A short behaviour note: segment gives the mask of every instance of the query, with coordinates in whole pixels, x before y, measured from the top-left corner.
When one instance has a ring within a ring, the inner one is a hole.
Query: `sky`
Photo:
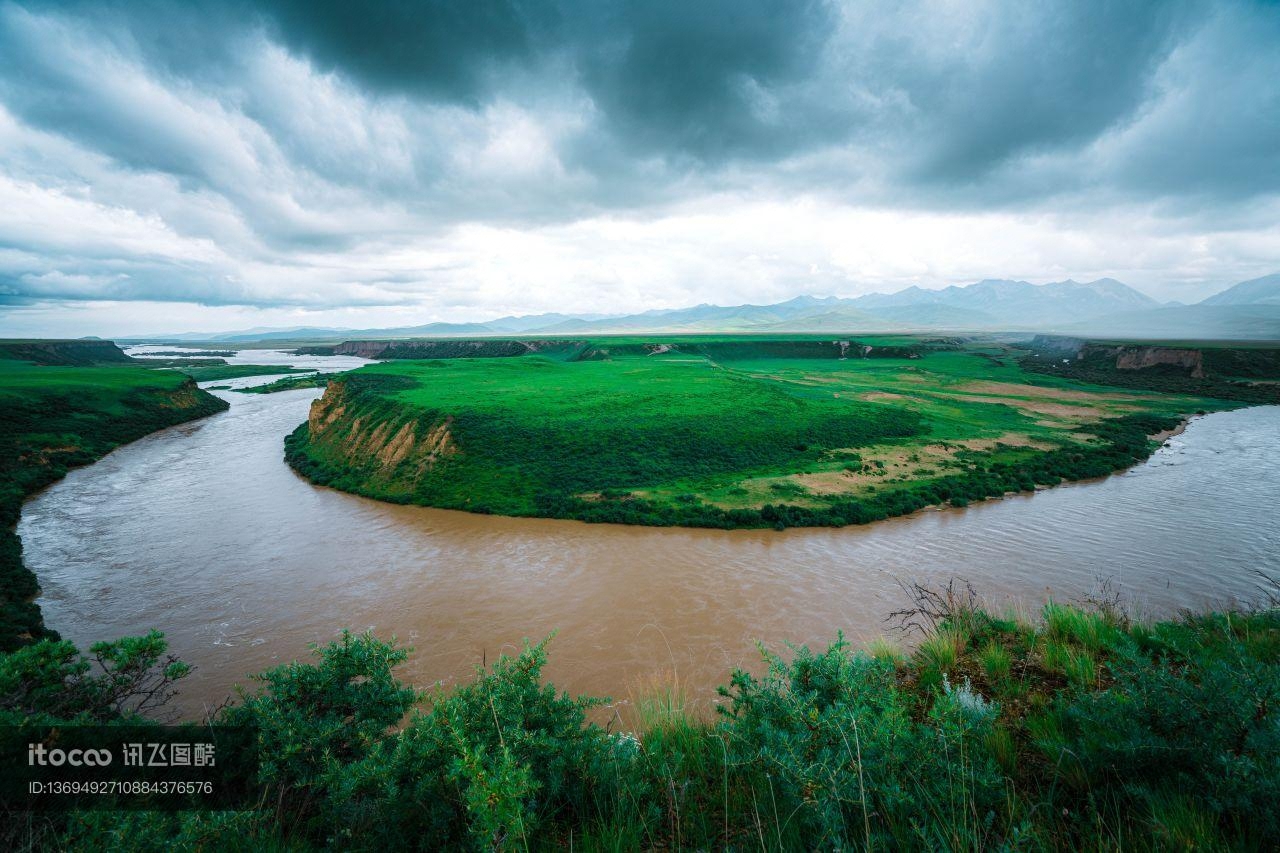
[[[1280,4],[1273,2],[832,2],[753,0],[362,2],[211,0],[204,2],[0,2],[0,336],[117,336],[301,325],[366,328],[558,311],[620,313],[703,304],[771,303],[803,294],[847,296],[1000,278],[1045,281],[1115,277],[1160,300],[1196,301],[1239,281],[1280,271]]]

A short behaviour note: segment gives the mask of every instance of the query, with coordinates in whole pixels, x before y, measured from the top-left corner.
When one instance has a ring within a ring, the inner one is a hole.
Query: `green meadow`
[[[881,337],[837,344],[829,338],[734,338],[633,339],[575,342],[521,357],[408,359],[383,362],[341,377],[319,405],[319,415],[288,439],[288,459],[316,481],[382,499],[503,514],[567,517],[594,521],[731,527],[861,523],[947,502],[955,504],[1112,472],[1146,457],[1156,445],[1147,436],[1170,429],[1190,413],[1234,405],[1206,398],[1110,388],[1025,371],[1018,363],[1023,351],[1001,345]]]

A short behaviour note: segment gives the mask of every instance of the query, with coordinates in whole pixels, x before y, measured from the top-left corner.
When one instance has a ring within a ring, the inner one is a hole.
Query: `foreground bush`
[[[716,720],[691,718],[674,702],[650,701],[638,735],[614,733],[589,721],[588,712],[603,700],[572,698],[541,682],[545,641],[478,671],[473,683],[421,696],[393,677],[405,651],[373,637],[349,635],[317,651],[317,662],[288,664],[260,676],[261,689],[221,713],[220,720],[258,725],[263,743],[263,807],[243,813],[83,814],[10,826],[10,846],[155,849],[636,849],[1276,849],[1280,835],[1280,609],[1200,615],[1149,625],[1132,623],[1110,606],[1092,610],[1049,604],[1036,622],[985,612],[973,599],[947,595],[908,613],[927,635],[910,656],[881,641],[869,652],[852,650],[842,639],[821,653],[801,648],[786,657],[766,653],[763,675],[735,672]],[[0,662],[3,707],[77,716],[56,694],[59,681],[98,710],[128,702],[107,684],[149,683],[137,668],[160,668],[165,679],[182,676],[152,639],[113,646],[130,676],[93,675],[65,644],[40,643]]]

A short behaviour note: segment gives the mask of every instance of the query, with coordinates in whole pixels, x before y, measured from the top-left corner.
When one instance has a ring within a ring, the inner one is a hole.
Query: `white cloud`
[[[1190,301],[1239,280],[1280,269],[1280,124],[1280,53],[1250,49],[1280,31],[1280,21],[1266,9],[1232,4],[1205,16],[1172,17],[1149,34],[1140,15],[1100,32],[1107,52],[1132,42],[1136,57],[1089,70],[1091,42],[1068,39],[1046,46],[1039,16],[991,4],[911,4],[898,18],[849,7],[803,77],[770,79],[735,70],[729,92],[744,99],[761,144],[717,159],[646,140],[616,139],[619,126],[572,56],[556,54],[522,77],[497,75],[479,95],[459,100],[378,89],[287,48],[253,22],[230,34],[212,67],[161,62],[133,35],[78,13],[32,13],[12,3],[0,4],[0,334],[139,333],[265,325],[398,325],[548,311],[616,312],[709,303],[772,302],[802,293],[852,295],[913,285],[936,287],[992,276],[1044,280],[1113,276],[1161,297]],[[1091,87],[1114,71],[1117,91],[1097,100]],[[712,138],[717,128],[680,127],[685,136]]]

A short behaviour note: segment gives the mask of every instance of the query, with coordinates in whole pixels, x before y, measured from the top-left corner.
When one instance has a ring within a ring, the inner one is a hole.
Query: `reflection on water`
[[[27,503],[20,526],[28,564],[41,580],[46,622],[80,644],[160,627],[180,656],[199,667],[184,692],[186,712],[223,698],[245,674],[306,654],[307,643],[329,641],[343,626],[397,636],[416,648],[403,674],[418,685],[464,678],[481,659],[557,630],[548,675],[566,689],[625,697],[637,681],[658,670],[673,670],[703,698],[737,665],[755,660],[754,641],[825,643],[840,629],[859,640],[880,632],[884,615],[902,603],[899,580],[937,580],[960,574],[997,602],[1008,597],[1036,606],[1049,594],[1066,599],[1086,594],[1101,576],[1111,578],[1149,614],[1257,594],[1259,569],[1280,577],[1280,519],[1273,504],[1280,491],[1280,407],[1256,408],[1198,418],[1147,463],[1124,475],[952,511],[928,512],[863,528],[774,531],[652,529],[495,517],[383,504],[311,486],[283,464],[281,438],[302,421],[318,390],[258,396],[218,392],[232,403],[230,411],[145,438],[81,469]]]

